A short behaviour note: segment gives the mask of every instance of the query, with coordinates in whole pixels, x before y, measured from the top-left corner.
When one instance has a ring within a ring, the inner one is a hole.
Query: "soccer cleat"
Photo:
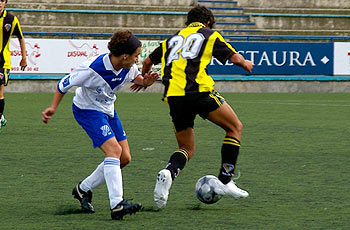
[[[154,191],[154,200],[158,208],[164,208],[167,202],[170,188],[172,183],[172,180],[170,171],[168,169],[164,169],[160,171],[159,171]]]
[[[134,203],[128,203],[127,200],[124,199],[116,205],[112,210],[111,208],[111,218],[114,220],[122,220],[125,215],[128,214],[134,214],[140,210],[142,206],[141,203],[137,203],[133,204]]]
[[[6,126],[7,122],[7,121],[3,115],[1,116],[0,125],[0,129],[1,131],[2,127]]]
[[[79,182],[73,189],[72,194],[76,200],[77,199],[78,199],[84,212],[89,213],[93,213],[95,212],[93,206],[91,205],[92,197],[92,193],[91,191],[85,192],[79,188]]]
[[[228,195],[233,197],[237,199],[240,198],[244,198],[249,196],[249,194],[248,192],[237,187],[233,180],[226,184],[223,184],[220,180],[216,189],[215,187],[215,192],[219,194],[220,195]]]

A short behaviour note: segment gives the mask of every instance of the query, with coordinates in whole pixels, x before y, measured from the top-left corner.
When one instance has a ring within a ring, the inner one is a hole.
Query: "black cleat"
[[[128,203],[127,200],[123,199],[119,204],[112,209],[111,210],[111,218],[114,220],[122,220],[125,214],[134,214],[140,210],[142,206],[141,203],[137,203],[133,204],[134,203]]]
[[[85,192],[79,188],[79,182],[73,189],[72,194],[76,200],[77,199],[78,199],[84,212],[89,213],[93,213],[95,212],[93,206],[91,205],[92,197],[92,193],[91,191]]]

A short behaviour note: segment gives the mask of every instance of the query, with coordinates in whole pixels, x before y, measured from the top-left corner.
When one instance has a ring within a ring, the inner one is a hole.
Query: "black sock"
[[[187,151],[183,149],[178,149],[180,150],[175,151],[170,158],[168,163],[166,167],[171,173],[172,180],[174,180],[180,172],[185,166],[185,165],[188,160],[188,153]]]
[[[221,151],[222,161],[220,172],[218,177],[221,182],[225,184],[226,184],[231,181],[231,178],[234,174],[234,172],[239,152],[240,145],[240,141],[232,137],[226,136],[223,143]]]
[[[5,99],[0,99],[0,120],[2,115],[3,115],[5,104]]]

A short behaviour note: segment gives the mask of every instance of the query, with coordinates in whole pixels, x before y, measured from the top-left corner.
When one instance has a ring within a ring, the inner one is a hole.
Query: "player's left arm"
[[[251,73],[253,67],[253,63],[249,60],[246,60],[241,54],[237,53],[234,53],[229,59],[232,63],[243,68],[246,71],[250,73]]]
[[[20,45],[22,58],[20,62],[21,70],[24,71],[27,65],[27,54],[25,44],[25,42],[22,31],[21,30],[19,22],[17,18],[18,17],[15,17],[14,22],[14,26],[13,35],[17,36],[18,40]]]
[[[216,31],[213,35],[213,39],[215,39],[215,41],[213,49],[213,56],[217,58],[221,63],[225,63],[228,59],[229,60],[234,64],[241,67],[246,71],[250,73],[251,72],[253,67],[253,63],[249,60],[247,60],[233,48],[230,44],[226,42],[222,36],[217,32]]]

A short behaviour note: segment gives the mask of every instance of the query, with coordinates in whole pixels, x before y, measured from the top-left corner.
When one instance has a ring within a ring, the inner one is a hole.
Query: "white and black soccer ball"
[[[220,200],[222,196],[218,194],[214,191],[214,187],[218,185],[218,183],[220,183],[218,178],[212,175],[207,175],[202,177],[197,181],[197,182],[195,186],[195,190],[197,198],[202,202],[206,204],[211,204],[215,203],[219,200]]]

